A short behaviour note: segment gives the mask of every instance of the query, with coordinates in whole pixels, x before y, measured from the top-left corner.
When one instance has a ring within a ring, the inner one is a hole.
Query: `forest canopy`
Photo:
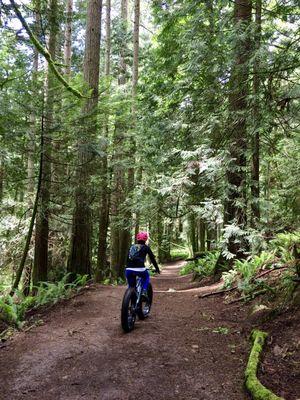
[[[212,253],[213,273],[216,277],[231,270],[235,264],[260,254],[278,234],[296,232],[293,243],[299,250],[300,178],[299,114],[300,94],[300,8],[297,0],[246,0],[110,1],[37,0],[27,1],[2,0],[0,19],[0,269],[0,291],[19,288],[28,293],[44,281],[58,282],[66,276],[73,281],[79,276],[91,276],[98,282],[123,280],[128,247],[140,229],[150,231],[150,241],[162,262],[171,258],[172,254],[189,251],[191,258],[200,253]]]

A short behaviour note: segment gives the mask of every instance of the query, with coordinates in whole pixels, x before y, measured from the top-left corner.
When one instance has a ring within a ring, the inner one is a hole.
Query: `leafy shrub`
[[[222,275],[222,278],[224,282],[223,284],[223,288],[225,289],[230,288],[232,287],[234,282],[236,279],[238,274],[237,270],[233,269],[232,270],[224,272]]]
[[[196,261],[192,261],[188,262],[182,267],[180,271],[180,275],[186,275],[190,273],[193,273],[198,266],[197,259]]]
[[[207,252],[203,258],[188,263],[181,269],[180,273],[181,275],[185,275],[189,273],[194,273],[195,277],[200,278],[213,275],[216,262],[217,262],[219,256],[219,252],[215,251],[211,251],[213,252]]]
[[[264,267],[270,266],[276,262],[276,265],[283,265],[295,259],[294,247],[300,245],[300,231],[296,231],[292,233],[281,233],[268,243],[269,251],[262,251],[260,254],[249,257],[245,260],[236,260],[234,263],[233,269],[222,274],[222,278],[224,279],[224,288],[230,288],[238,276],[238,286],[241,291],[245,293],[250,293],[259,288],[265,288],[269,290],[273,290],[263,280],[255,279],[255,277],[260,269]],[[290,288],[293,277],[293,273],[291,271],[287,271],[283,276],[282,282],[282,286]]]
[[[26,312],[31,309],[50,304],[54,304],[61,299],[68,298],[73,291],[86,284],[88,279],[87,275],[82,276],[78,275],[75,281],[71,283],[67,283],[70,274],[66,274],[62,280],[56,283],[46,282],[42,282],[36,289],[36,296],[29,296],[25,297],[20,291],[15,291],[15,296],[7,295],[0,298],[0,319],[11,325],[14,325],[20,328],[25,317]]]
[[[19,327],[20,323],[20,321],[18,317],[18,306],[10,295],[8,295],[1,298],[0,299],[0,320],[2,320],[6,322],[11,325],[15,325]]]
[[[295,258],[294,255],[294,247],[299,248],[300,246],[300,231],[294,231],[296,232],[286,233],[281,233],[276,235],[275,239],[273,239],[270,243],[270,248],[275,252],[278,257],[280,257],[283,263],[286,263],[293,260]]]

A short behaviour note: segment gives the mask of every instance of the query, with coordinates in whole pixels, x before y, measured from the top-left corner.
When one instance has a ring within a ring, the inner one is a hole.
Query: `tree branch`
[[[50,68],[57,78],[65,87],[69,91],[77,97],[81,99],[87,97],[71,86],[69,84],[58,70],[50,54],[43,46],[31,30],[29,26],[24,18],[21,13],[17,5],[14,0],[10,0],[11,5],[15,12],[22,25],[26,31],[30,38],[34,46],[35,46],[39,53],[43,55],[47,61]]]

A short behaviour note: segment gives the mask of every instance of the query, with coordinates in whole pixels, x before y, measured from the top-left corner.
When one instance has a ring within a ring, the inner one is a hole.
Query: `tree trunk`
[[[105,278],[108,274],[107,255],[107,234],[109,222],[109,203],[108,180],[108,170],[107,147],[105,143],[103,150],[104,155],[102,156],[100,168],[101,180],[99,223],[98,252],[97,250],[97,267],[95,273],[95,281],[99,282]],[[108,79],[110,77],[111,57],[111,0],[106,0],[106,39],[105,62],[105,75]],[[106,117],[104,124],[105,139],[108,139],[108,118]]]
[[[161,213],[161,200],[159,196],[158,200],[157,215],[157,222],[156,227],[157,233],[156,231],[157,239],[157,246],[158,258],[158,262],[161,263],[164,261],[163,239],[163,219]]]
[[[4,193],[4,163],[2,157],[2,155],[0,155],[0,206],[1,204],[3,199]]]
[[[251,209],[252,213],[251,218],[251,223],[253,227],[256,227],[260,219],[260,207],[259,203],[260,191],[259,177],[260,145],[260,135],[259,131],[260,125],[260,103],[259,99],[260,91],[260,78],[259,74],[260,68],[260,56],[256,53],[260,50],[261,34],[261,13],[262,5],[261,0],[256,0],[255,34],[255,43],[254,47],[256,54],[253,69],[253,86],[254,102],[253,109],[254,131],[254,135],[252,138],[252,151],[251,192],[252,197],[251,202]]]
[[[41,151],[40,156],[40,160],[38,182],[36,191],[35,200],[33,206],[32,214],[24,248],[22,256],[16,275],[12,288],[11,294],[13,294],[15,289],[17,289],[23,272],[27,257],[30,246],[35,221],[38,208],[39,198],[41,190],[42,183],[43,169],[42,171],[43,165],[43,151]],[[31,276],[27,277],[28,282],[25,282],[24,287],[24,294],[28,296],[30,284],[30,277]],[[45,138],[44,135],[45,133],[43,127],[43,122],[42,124],[41,137],[41,141],[40,145],[41,149],[44,149],[44,142]],[[30,274],[31,264],[28,272],[28,269],[25,273],[25,275]],[[37,282],[33,281],[33,285],[39,282],[39,280],[35,281]]]
[[[192,257],[194,257],[196,252],[197,252],[197,246],[196,241],[197,243],[196,234],[196,225],[195,216],[192,212],[189,216],[189,236],[192,252]]]
[[[36,144],[36,138],[37,134],[36,129],[36,119],[35,106],[32,102],[32,110],[29,117],[30,124],[30,128],[28,134],[28,143],[27,148],[28,152],[27,165],[27,192],[28,206],[30,209],[33,205],[33,198],[35,186],[35,175],[34,160]],[[33,264],[31,260],[26,266],[24,273],[23,282],[23,292],[26,297],[30,291],[32,269]],[[39,64],[39,54],[35,46],[33,50],[33,55],[32,84],[32,98],[34,98],[34,87],[37,77],[38,70]],[[40,29],[40,5],[39,1],[35,1],[34,4],[35,8],[34,12],[35,16],[35,32],[39,33]],[[35,220],[35,214],[34,216],[34,222]],[[28,253],[29,247],[27,251]],[[31,241],[31,234],[30,239]]]
[[[78,144],[78,166],[76,171],[77,185],[75,193],[75,206],[73,214],[71,246],[68,263],[68,271],[73,279],[78,274],[91,274],[91,245],[92,229],[91,225],[92,221],[91,216],[91,185],[90,180],[92,172],[93,153],[89,150],[91,143],[95,141],[98,127],[96,118],[97,114],[98,98],[100,46],[102,0],[89,0],[88,4],[84,62],[84,79],[91,91],[91,97],[86,100],[82,110],[83,116],[82,133],[81,138]]]
[[[199,222],[199,230],[200,248],[200,252],[204,252],[205,250],[205,237],[206,229],[205,224],[202,218],[201,218]]]
[[[116,119],[117,119],[115,127],[114,138],[113,177],[113,181],[111,199],[111,238],[110,255],[112,272],[117,278],[123,275],[124,260],[127,255],[122,253],[127,250],[124,247],[128,246],[129,238],[128,230],[124,226],[124,216],[126,218],[126,214],[120,207],[124,202],[126,194],[125,191],[125,171],[121,161],[124,157],[124,126],[123,122],[118,121],[119,116],[117,114]],[[124,41],[120,49],[119,74],[118,84],[123,87],[126,83],[126,73],[127,69],[126,60],[126,43]],[[128,5],[127,0],[121,0],[121,17],[123,36],[125,37],[127,33]]]
[[[229,129],[228,134],[230,139],[229,152],[229,161],[226,174],[227,178],[227,195],[224,210],[224,225],[230,224],[234,224],[243,230],[246,226],[247,222],[246,173],[247,127],[246,121],[248,108],[247,102],[250,52],[249,28],[251,20],[251,0],[235,0],[234,5],[234,12],[235,30],[236,34],[234,52],[234,59],[229,84],[230,91],[229,98],[229,119],[228,123]],[[222,270],[230,268],[234,258],[244,258],[246,255],[247,246],[242,237],[238,238],[232,235],[229,239],[227,250],[235,256],[229,262],[221,252],[215,267],[215,279],[220,277]]]
[[[64,71],[67,79],[70,79],[69,78],[71,74],[71,65],[72,49],[71,44],[72,46],[72,29],[73,7],[73,0],[67,0],[66,21],[65,27],[64,42]]]
[[[250,54],[249,25],[251,21],[251,2],[248,0],[236,0],[234,7],[234,15],[236,30],[235,57],[229,84],[230,90],[229,101],[230,121],[229,119],[230,133],[230,160],[227,172],[227,202],[225,208],[225,225],[234,223],[244,230],[247,222],[246,205],[246,162],[247,140],[247,129],[246,122],[248,106],[247,102],[249,65]],[[239,243],[235,243],[235,238],[231,238],[229,246],[229,250],[238,257],[243,256],[243,251]]]
[[[134,229],[134,237],[135,239],[140,229],[140,212],[138,206],[135,212]],[[141,196],[143,196],[143,188],[142,184],[143,176],[143,168],[140,166],[137,171],[135,181],[136,179],[136,185],[134,186],[140,186],[141,188]]]
[[[52,140],[51,140],[53,124],[53,114],[55,94],[56,79],[49,65],[48,65],[46,89],[45,109],[44,118],[44,137],[43,146],[40,150],[42,153],[41,165],[42,171],[41,184],[36,224],[34,257],[33,278],[33,285],[37,285],[41,281],[46,281],[48,274],[48,246],[49,224],[49,209],[51,182],[51,154]],[[50,27],[48,47],[51,58],[55,61],[58,27],[57,17],[58,7],[57,0],[50,0],[50,6],[49,25]]]

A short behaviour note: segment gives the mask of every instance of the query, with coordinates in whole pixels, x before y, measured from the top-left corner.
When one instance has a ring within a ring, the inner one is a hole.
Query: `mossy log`
[[[251,337],[253,341],[253,344],[252,348],[247,365],[245,373],[245,383],[246,387],[251,394],[254,400],[284,400],[283,398],[279,397],[274,394],[268,389],[261,384],[257,377],[257,372],[259,361],[259,356],[262,351],[265,340],[269,334],[258,330],[253,330]]]

